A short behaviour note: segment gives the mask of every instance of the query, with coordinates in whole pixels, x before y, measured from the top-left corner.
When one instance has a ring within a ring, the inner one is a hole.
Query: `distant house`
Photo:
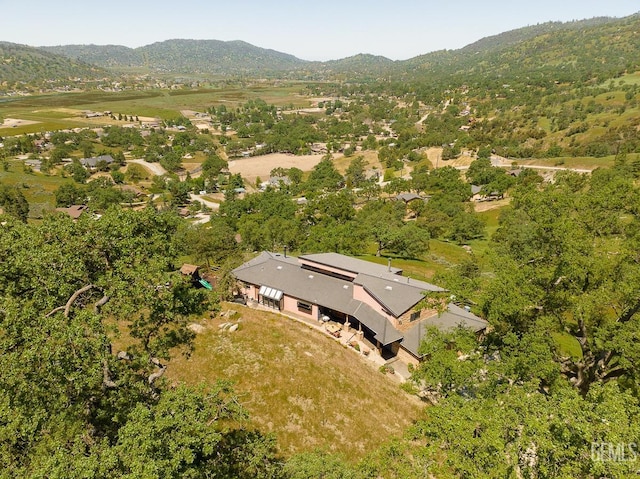
[[[62,207],[56,208],[56,211],[66,213],[75,221],[85,212],[88,210],[86,205],[72,205],[67,208]]]
[[[487,194],[483,194],[482,190],[485,186],[471,185],[472,197],[472,201],[480,202],[489,201],[493,201],[502,199],[505,195],[497,191],[493,191]]]
[[[396,196],[395,199],[399,201],[403,201],[406,204],[412,201],[419,200],[426,200],[426,199],[415,193],[401,193]]]
[[[108,165],[115,161],[111,155],[101,155],[101,156],[89,158],[84,158],[79,160],[82,165],[87,169],[92,171],[96,169],[98,165],[102,162],[104,162]]]
[[[443,293],[444,289],[432,284],[402,276],[402,270],[334,253],[309,254],[298,257],[289,257],[269,252],[263,252],[259,256],[235,269],[233,273],[240,285],[240,292],[248,301],[315,321],[331,320],[341,322],[362,332],[364,338],[385,357],[397,356],[408,362],[417,363],[420,359],[419,346],[430,325],[446,330],[459,325],[467,326],[477,332],[485,330],[487,322],[454,304],[448,304],[445,312],[439,315],[436,311],[421,308],[421,304],[427,292]]]
[[[366,180],[370,180],[372,179],[377,181],[382,175],[381,174],[381,170],[375,169],[370,169],[365,171],[365,178]]]
[[[291,181],[289,177],[287,176],[271,176],[268,181],[269,185],[278,188],[284,185],[286,186],[291,185]]]
[[[523,171],[523,169],[519,168],[515,168],[507,171],[507,175],[518,178],[522,173]]]
[[[40,171],[41,170],[42,162],[41,160],[33,159],[29,160],[25,160],[25,165],[31,168],[36,171]]]
[[[314,143],[310,146],[310,150],[312,154],[326,154],[328,151],[326,143]]]

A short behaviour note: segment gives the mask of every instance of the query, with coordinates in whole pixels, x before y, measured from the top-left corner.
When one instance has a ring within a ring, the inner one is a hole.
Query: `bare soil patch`
[[[492,201],[488,201],[478,202],[474,203],[474,211],[479,212],[487,211],[500,208],[509,204],[510,202],[510,198],[503,198],[503,199]]]
[[[309,171],[322,160],[323,155],[297,155],[281,153],[274,153],[270,154],[246,158],[229,160],[229,171],[234,174],[240,173],[242,177],[252,183],[255,183],[256,178],[259,177],[264,180],[268,179],[270,174],[271,170],[277,167],[288,168],[296,167],[303,171]]]
[[[11,118],[5,118],[3,124],[0,125],[0,128],[12,128],[16,127],[36,124],[41,122],[28,120]]]

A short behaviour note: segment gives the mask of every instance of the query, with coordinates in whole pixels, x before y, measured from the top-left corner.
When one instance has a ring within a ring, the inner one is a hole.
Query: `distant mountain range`
[[[174,39],[134,48],[116,45],[68,45],[36,48],[0,42],[0,80],[29,81],[54,77],[58,78],[81,77],[94,78],[124,71],[141,71],[172,74],[209,74],[219,76],[266,76],[328,77],[336,75],[351,79],[384,77],[399,80],[419,79],[427,73],[434,78],[474,74],[493,76],[523,74],[539,75],[552,73],[562,79],[562,71],[585,76],[605,70],[611,72],[640,67],[640,14],[619,19],[606,17],[565,23],[551,22],[527,27],[484,38],[461,49],[432,52],[405,61],[393,61],[385,57],[366,54],[325,62],[306,61],[289,54],[258,47],[242,41],[194,40]]]
[[[45,50],[6,42],[0,42],[0,84],[5,83],[23,82],[28,83],[37,82],[56,82],[75,78],[90,79],[95,79],[113,75],[103,68],[85,62],[77,58],[71,58],[49,52]]]
[[[45,51],[106,68],[118,69],[127,68],[146,68],[156,71],[178,73],[205,73],[222,75],[273,72],[279,72],[297,69],[308,62],[291,55],[258,47],[242,41],[194,40],[175,39],[155,43],[134,49],[116,45],[71,45],[40,48]]]

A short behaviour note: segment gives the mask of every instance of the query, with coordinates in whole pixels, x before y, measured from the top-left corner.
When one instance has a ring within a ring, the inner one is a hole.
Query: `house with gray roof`
[[[395,199],[399,201],[403,201],[406,205],[407,204],[412,201],[417,200],[427,201],[428,199],[429,198],[424,198],[418,194],[409,192],[404,192],[406,193],[401,193],[396,196]]]
[[[100,155],[100,156],[89,158],[83,158],[79,160],[84,167],[89,170],[95,170],[99,164],[103,162],[108,165],[114,162],[114,158],[110,155]]]
[[[485,330],[487,322],[454,304],[449,304],[443,314],[421,306],[427,293],[445,293],[444,289],[429,283],[403,276],[401,269],[388,265],[382,265],[335,253],[311,254],[293,257],[270,252],[263,252],[255,258],[235,269],[233,273],[240,285],[240,291],[248,300],[276,310],[291,313],[309,320],[321,321],[329,319],[347,324],[363,333],[364,337],[386,357],[398,356],[409,362],[417,363],[420,358],[419,345],[429,326],[435,326],[444,330],[460,325],[470,327],[477,332]]]

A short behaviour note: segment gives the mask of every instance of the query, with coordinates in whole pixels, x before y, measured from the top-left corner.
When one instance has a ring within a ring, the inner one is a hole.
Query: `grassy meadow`
[[[7,98],[0,100],[0,118],[14,118],[37,122],[29,125],[20,125],[14,128],[0,128],[0,136],[16,135],[61,129],[98,126],[109,122],[107,118],[88,119],[83,117],[83,112],[88,110],[101,112],[105,111],[143,117],[158,117],[162,119],[178,118],[181,110],[191,110],[202,111],[212,106],[222,104],[235,107],[251,99],[261,98],[268,103],[283,106],[306,107],[310,102],[300,94],[301,86],[294,83],[280,86],[266,85],[257,85],[245,87],[233,87],[198,89],[130,91],[124,92],[106,92],[102,91],[59,93]]]
[[[381,374],[372,363],[328,336],[306,325],[277,314],[225,303],[222,309],[236,311],[232,318],[203,319],[195,343],[195,352],[189,357],[173,359],[166,373],[170,380],[195,385],[220,379],[231,380],[243,406],[249,411],[251,423],[263,432],[275,434],[284,455],[320,448],[341,453],[349,460],[355,461],[384,441],[401,435],[411,423],[419,417],[424,406],[420,401],[402,391],[394,377]],[[222,332],[218,326],[226,321],[239,322],[239,329],[234,332]]]
[[[8,185],[21,187],[21,190],[29,204],[30,208],[30,212],[29,216],[33,218],[40,217],[44,211],[54,210],[55,206],[55,201],[54,192],[62,185],[66,183],[73,183],[72,178],[67,178],[57,175],[48,175],[37,172],[33,172],[25,169],[22,161],[10,161],[7,170],[0,169],[0,183]]]

